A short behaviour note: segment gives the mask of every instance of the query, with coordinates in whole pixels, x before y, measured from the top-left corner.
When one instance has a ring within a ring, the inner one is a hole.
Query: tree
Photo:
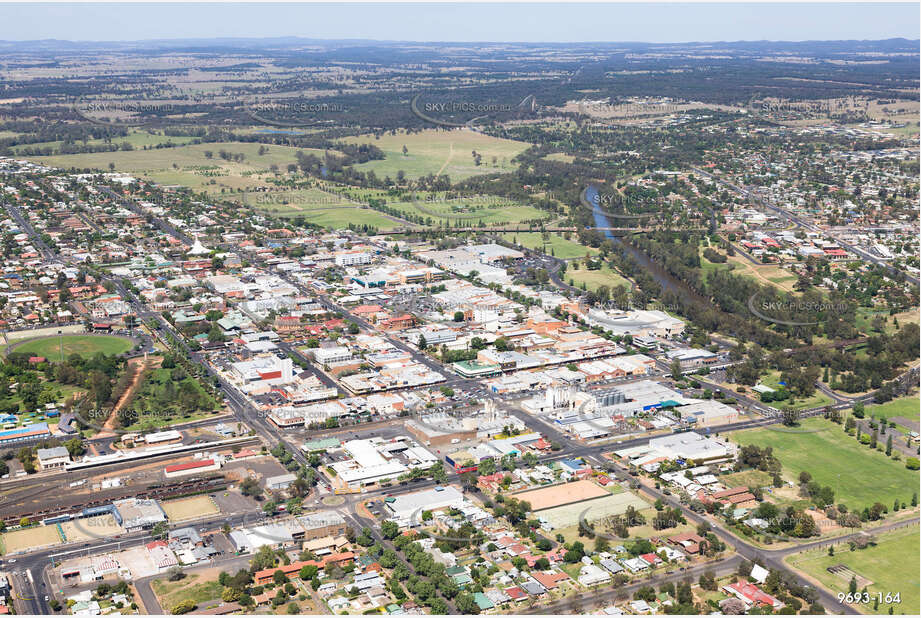
[[[381,532],[385,539],[391,540],[395,538],[400,534],[399,527],[395,522],[388,520],[383,522],[381,526]]]
[[[420,333],[417,344],[418,349],[423,351],[427,349],[427,343],[426,338],[421,334]]]
[[[791,407],[788,406],[783,409],[782,415],[782,423],[786,426],[794,426],[797,424],[799,417],[799,412]]]
[[[177,603],[171,607],[170,612],[173,615],[179,615],[188,613],[192,611],[196,608],[195,602],[190,599],[186,599]]]
[[[677,381],[681,379],[683,374],[681,365],[680,360],[674,359],[670,365],[670,370],[672,379]]]
[[[169,528],[167,522],[159,522],[155,524],[150,533],[153,538],[158,539],[164,537],[168,534]]]
[[[480,610],[474,599],[473,595],[468,592],[462,592],[457,595],[454,602],[457,609],[460,613],[475,615],[480,613]]]
[[[453,321],[456,322],[463,322],[464,320],[464,312],[460,311],[455,311],[453,317]]]
[[[891,432],[887,439],[887,441],[885,453],[887,456],[891,456],[892,452],[892,448],[893,438]]]
[[[174,566],[169,569],[167,573],[167,577],[168,581],[178,581],[184,578],[185,574],[180,567]]]

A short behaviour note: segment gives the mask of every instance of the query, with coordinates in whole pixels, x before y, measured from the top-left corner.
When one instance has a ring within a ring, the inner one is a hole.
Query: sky
[[[0,41],[59,39],[75,41],[130,41],[152,39],[237,37],[256,38],[287,36],[327,39],[366,39],[407,41],[602,42],[634,41],[660,43],[702,41],[780,40],[787,41],[852,39],[919,38],[921,7],[918,2],[902,3],[639,3],[513,3],[293,4],[141,3],[7,4],[0,2]]]

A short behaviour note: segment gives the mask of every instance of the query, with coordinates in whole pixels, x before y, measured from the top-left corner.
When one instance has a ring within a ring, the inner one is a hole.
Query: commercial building
[[[166,515],[156,500],[132,498],[112,502],[118,512],[123,526],[128,532],[132,532],[152,528],[158,523],[167,521]]]
[[[334,511],[322,511],[305,515],[297,518],[297,520],[304,529],[305,533],[304,540],[309,541],[325,537],[338,537],[346,534],[347,528],[346,522],[342,515]]]
[[[51,448],[43,448],[37,449],[36,454],[40,470],[60,469],[64,468],[66,464],[71,461],[69,453],[65,447],[55,447]]]
[[[385,506],[391,517],[402,525],[414,525],[420,522],[422,511],[434,511],[462,504],[465,500],[464,494],[453,486],[440,486],[434,488],[414,493],[397,496],[385,502]]]

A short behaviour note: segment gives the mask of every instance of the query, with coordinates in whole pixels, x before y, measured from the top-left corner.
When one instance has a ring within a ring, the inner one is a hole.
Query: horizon
[[[354,41],[388,43],[623,44],[657,44],[861,41],[878,41],[894,39],[921,40],[921,5],[901,2],[879,3],[575,3],[350,3],[264,4],[216,3],[151,3],[0,4],[0,40],[9,43],[56,41],[78,44],[202,40],[259,40],[293,38],[321,41]],[[119,36],[112,36],[112,22],[117,21]]]

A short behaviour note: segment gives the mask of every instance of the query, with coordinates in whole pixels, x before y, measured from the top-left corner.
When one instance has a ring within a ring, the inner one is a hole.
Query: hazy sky
[[[606,41],[678,42],[691,41],[872,39],[899,37],[919,39],[921,7],[918,3],[787,3],[635,4],[546,4],[524,3],[488,4],[207,4],[0,4],[0,40],[64,39],[85,41],[184,38],[297,36],[330,39],[352,38],[425,41]]]

